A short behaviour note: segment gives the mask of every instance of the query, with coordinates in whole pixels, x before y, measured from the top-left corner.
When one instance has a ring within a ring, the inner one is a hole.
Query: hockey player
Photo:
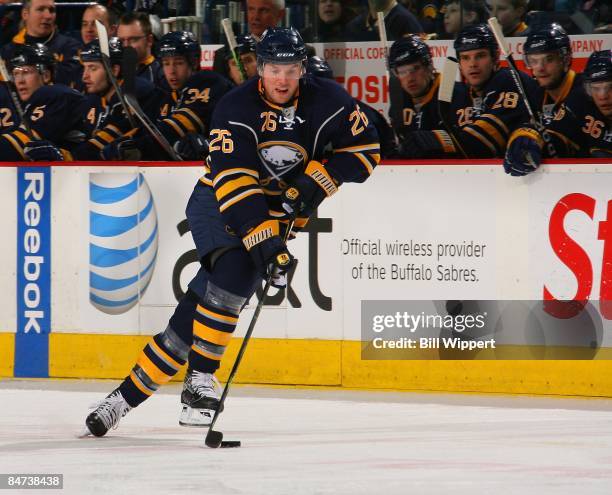
[[[86,419],[88,432],[101,437],[132,408],[140,404],[171,378],[185,362],[189,362],[182,395],[183,409],[179,423],[189,426],[207,426],[219,402],[220,394],[218,383],[214,376],[238,321],[239,314],[263,278],[270,272],[277,287],[286,286],[286,275],[295,263],[282,237],[287,224],[287,213],[297,214],[299,227],[326,197],[333,195],[344,182],[362,182],[370,176],[379,159],[379,147],[374,130],[349,94],[333,81],[305,76],[306,49],[300,35],[294,29],[275,28],[267,30],[257,47],[258,76],[235,89],[220,100],[212,121],[209,168],[197,184],[187,206],[187,216],[202,266],[178,305],[165,331],[155,336],[143,351],[129,376]],[[324,166],[320,161],[328,146],[336,152]]]
[[[587,98],[584,88],[582,77],[578,75],[571,69],[572,55],[570,38],[560,25],[553,24],[536,29],[528,35],[524,48],[526,66],[531,70],[535,79],[540,87],[538,109],[541,124],[546,128],[553,143],[553,147],[548,147],[547,156],[575,156],[579,151],[579,143],[575,143],[579,133],[575,130],[580,124],[578,116],[582,113],[582,108]]]
[[[443,157],[456,156],[458,152],[458,141],[467,156],[476,158],[503,157],[508,143],[525,132],[525,126],[529,121],[529,115],[508,69],[499,67],[499,53],[496,41],[486,24],[465,27],[454,42],[454,47],[458,57],[460,70],[465,82],[465,90],[458,93],[462,101],[453,101],[453,105],[456,109],[452,135],[445,130],[421,131],[411,132],[403,142],[406,157]],[[525,73],[519,74],[529,96],[537,92],[537,86]],[[537,133],[532,139],[541,139]]]
[[[590,96],[590,100],[587,104],[584,114],[583,123],[581,127],[585,148],[590,156],[612,158],[612,51],[610,49],[593,52],[589,58],[584,72],[586,92]]]
[[[192,33],[183,31],[169,32],[161,38],[159,45],[159,56],[161,60],[166,81],[171,89],[170,97],[163,103],[159,114],[168,115],[158,123],[158,128],[168,141],[183,158],[194,160],[203,159],[207,153],[207,145],[205,138],[209,132],[211,115],[219,99],[234,86],[229,81],[212,71],[199,71],[201,47]],[[142,133],[142,137],[136,137],[133,143],[119,143],[123,149],[138,148],[143,159],[158,159],[163,152],[151,137]],[[107,159],[124,159],[121,149],[111,145],[105,152]]]
[[[17,127],[20,123],[19,115],[15,109],[13,101],[11,97],[9,88],[7,83],[1,80],[0,81],[0,133],[7,132]]]
[[[257,74],[256,55],[255,51],[256,45],[255,39],[249,35],[237,35],[235,51],[241,62],[246,74],[247,80]],[[223,75],[228,78],[237,85],[243,82],[243,78],[228,46],[225,49],[225,54],[227,72]]]
[[[389,67],[395,77],[390,82],[391,103],[389,113],[392,126],[400,142],[404,140],[409,132],[416,130],[430,130],[442,128],[437,106],[437,94],[440,82],[440,77],[434,69],[431,54],[428,46],[417,35],[410,35],[394,42],[390,48],[389,57]]]
[[[72,150],[73,158],[87,160],[109,159],[102,152],[105,146],[117,140],[126,134],[135,132],[127,117],[117,94],[103,66],[99,40],[96,39],[84,46],[80,53],[80,58],[83,65],[83,81],[87,95],[87,110],[84,116],[84,124],[88,140]],[[136,96],[142,109],[153,121],[158,115],[158,102],[163,93],[148,81],[137,77],[135,81],[135,88]],[[119,80],[121,75],[121,65],[123,50],[121,43],[117,37],[109,39],[110,65],[115,77]],[[131,156],[136,160],[139,156]]]
[[[69,148],[82,136],[81,127],[81,118],[85,110],[85,103],[83,95],[61,84],[52,84],[55,64],[55,58],[46,46],[41,44],[31,45],[19,45],[15,49],[13,58],[9,61],[18,94],[24,105],[25,116],[33,133],[28,133],[25,125],[0,135],[0,156],[7,161],[60,161],[70,157],[66,152],[62,153],[58,147]]]

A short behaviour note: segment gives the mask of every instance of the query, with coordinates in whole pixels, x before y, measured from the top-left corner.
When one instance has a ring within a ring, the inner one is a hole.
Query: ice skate
[[[181,396],[182,409],[179,421],[180,426],[197,427],[205,427],[209,426],[217,409],[221,395],[221,387],[215,376],[209,373],[205,373],[189,369],[185,378],[183,390]]]
[[[118,425],[120,419],[126,415],[131,410],[131,406],[127,403],[118,389],[116,389],[103,400],[94,405],[95,409],[87,417],[85,423],[89,434],[99,437],[104,436],[111,428],[115,429]]]

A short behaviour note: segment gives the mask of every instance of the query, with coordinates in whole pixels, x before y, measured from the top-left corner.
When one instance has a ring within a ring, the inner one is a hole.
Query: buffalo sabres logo
[[[305,149],[295,143],[286,141],[270,141],[258,145],[258,154],[264,165],[270,174],[277,179],[290,171],[297,166],[303,164],[307,161],[308,155]]]

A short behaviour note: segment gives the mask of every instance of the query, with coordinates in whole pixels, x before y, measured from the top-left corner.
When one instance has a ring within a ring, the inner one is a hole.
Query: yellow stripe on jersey
[[[355,153],[355,155],[362,163],[367,170],[369,175],[371,175],[373,171],[373,167],[367,159],[362,153]]]
[[[171,119],[174,119],[180,123],[187,131],[188,132],[195,132],[196,128],[191,120],[187,117],[177,112],[175,112],[171,117]]]
[[[251,189],[253,190],[248,190],[240,194],[225,202],[219,206],[219,210],[221,213],[238,202],[251,195],[256,194],[264,194],[261,189]]]
[[[202,314],[214,320],[229,324],[236,325],[238,321],[238,317],[224,315],[219,313],[214,312],[198,304],[196,309],[198,313]]]
[[[233,169],[228,169],[221,172],[214,178],[213,185],[215,186],[223,179],[232,175],[239,174],[249,175],[258,179],[260,175],[255,171],[250,169],[242,168],[231,168]]]
[[[506,146],[506,140],[497,130],[494,126],[485,121],[479,119],[472,124],[475,126],[477,126],[483,130],[486,134],[494,139],[498,145],[500,150],[504,150]]]
[[[228,195],[243,187],[250,186],[254,186],[259,187],[258,181],[254,178],[250,176],[243,177],[245,176],[229,181],[215,190],[215,194],[218,201],[220,201]]]
[[[206,127],[203,122],[198,116],[195,112],[188,108],[182,108],[176,111],[178,112],[182,112],[184,113],[190,118],[200,127],[202,133],[205,131]]]
[[[335,153],[346,152],[357,152],[380,150],[380,145],[376,143],[372,143],[370,144],[360,145],[347,147],[334,150]]]
[[[104,130],[101,130],[96,133],[95,137],[99,138],[108,144],[116,139],[117,138],[113,136]]]
[[[6,138],[12,146],[18,153],[23,159],[24,161],[28,161],[29,160],[27,156],[25,155],[23,147],[12,135],[8,134],[5,134],[0,136]]]
[[[23,132],[16,129],[16,130],[13,131],[13,135],[20,140],[22,144],[25,145],[31,140],[27,134],[23,133]]]
[[[497,126],[501,128],[503,132],[507,135],[511,133],[510,132],[508,128],[502,120],[496,116],[492,114],[487,113],[481,115],[481,118],[486,118],[492,120]]]
[[[205,176],[201,176],[199,180],[203,183],[208,186],[212,186],[213,184],[212,180],[211,180]]]
[[[487,139],[478,132],[471,127],[467,126],[463,127],[461,130],[470,134],[476,138],[484,144],[490,149],[492,153],[496,155],[498,153],[497,152],[494,145]]]
[[[179,136],[181,138],[185,137],[185,132],[171,119],[165,119],[161,122],[164,122],[171,126]]]
[[[223,332],[209,327],[197,321],[194,321],[193,330],[194,334],[203,340],[210,343],[221,346],[227,346],[232,338],[232,334],[227,332]]]

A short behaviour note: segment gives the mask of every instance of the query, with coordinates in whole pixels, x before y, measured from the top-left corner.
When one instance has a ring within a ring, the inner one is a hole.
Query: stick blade
[[[108,34],[106,28],[100,21],[96,20],[95,23],[100,45],[100,49],[103,54],[109,58],[110,54],[108,39]]]
[[[453,92],[458,72],[458,63],[455,59],[447,58],[444,62],[441,74],[440,84],[438,92],[438,100],[449,103],[452,101]]]
[[[205,439],[205,443],[207,447],[212,448],[218,448],[221,446],[223,439],[223,433],[218,431],[212,430],[212,429],[208,431]]]
[[[506,57],[510,53],[509,46],[503,34],[503,31],[501,27],[497,18],[495,17],[490,17],[487,22],[501,50]]]
[[[121,68],[123,79],[124,81],[123,86],[125,94],[135,95],[135,81],[138,62],[138,56],[136,51],[132,46],[128,46],[123,49]]]

